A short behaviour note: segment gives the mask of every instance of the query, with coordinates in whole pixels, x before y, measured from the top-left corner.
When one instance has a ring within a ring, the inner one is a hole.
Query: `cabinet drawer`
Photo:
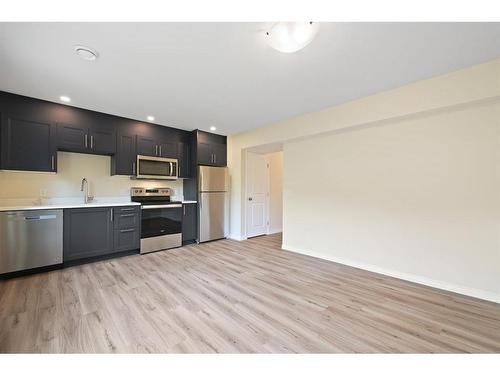
[[[132,211],[133,212],[118,212],[114,211],[113,219],[114,223],[114,229],[118,229],[139,228],[140,224],[140,213]]]
[[[136,249],[140,248],[140,235],[139,228],[135,228],[121,229],[116,229],[114,232],[114,251],[117,252]]]
[[[136,206],[125,206],[113,207],[114,213],[139,213],[140,211],[140,206],[138,205],[134,205]]]

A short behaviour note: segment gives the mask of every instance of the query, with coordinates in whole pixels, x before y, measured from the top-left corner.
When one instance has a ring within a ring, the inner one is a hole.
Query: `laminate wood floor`
[[[137,353],[148,352],[171,353],[276,353],[405,352],[416,353],[439,352],[500,352],[500,305],[434,289],[322,260],[280,250],[281,235],[272,235],[241,242],[225,240],[144,255],[135,255],[18,278],[0,281],[0,352],[93,353]]]

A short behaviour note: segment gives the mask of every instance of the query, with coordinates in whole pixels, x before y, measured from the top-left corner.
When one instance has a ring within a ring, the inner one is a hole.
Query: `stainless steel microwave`
[[[142,155],[137,155],[137,169],[136,178],[141,179],[164,179],[173,180],[178,178],[178,160],[174,159],[159,157],[154,157]]]

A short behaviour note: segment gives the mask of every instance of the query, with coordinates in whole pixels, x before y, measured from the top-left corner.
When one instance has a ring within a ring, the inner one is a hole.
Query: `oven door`
[[[141,253],[145,253],[182,246],[182,204],[170,204],[168,205],[142,205],[141,234]]]
[[[137,171],[136,178],[141,179],[166,179],[173,180],[178,178],[178,159],[171,159],[167,158],[138,155],[137,158]]]

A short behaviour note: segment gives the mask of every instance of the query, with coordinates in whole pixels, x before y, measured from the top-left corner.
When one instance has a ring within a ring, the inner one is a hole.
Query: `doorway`
[[[246,202],[245,206],[246,210],[246,238],[282,232],[282,200],[283,154],[281,150],[273,152],[266,152],[270,149],[256,149],[247,150],[246,161]]]

